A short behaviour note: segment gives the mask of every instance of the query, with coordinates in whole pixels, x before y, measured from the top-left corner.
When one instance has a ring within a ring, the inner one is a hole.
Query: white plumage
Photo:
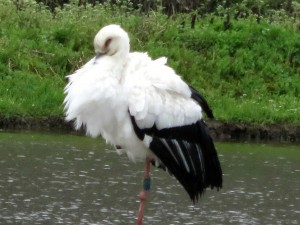
[[[69,82],[65,89],[65,103],[66,120],[75,120],[76,128],[85,127],[87,134],[96,137],[100,135],[109,143],[115,146],[121,146],[131,160],[144,160],[148,157],[158,162],[163,168],[167,167],[185,188],[193,200],[197,199],[205,187],[210,186],[220,188],[222,183],[222,177],[220,165],[213,144],[202,119],[202,106],[206,112],[211,112],[205,100],[200,94],[190,87],[176,74],[174,70],[166,65],[167,59],[163,57],[153,61],[146,53],[129,53],[129,39],[127,34],[119,25],[109,25],[99,31],[94,40],[96,56],[73,74],[68,76]],[[200,183],[194,191],[188,191],[191,182]],[[199,140],[188,136],[188,131],[199,134]],[[191,174],[190,181],[185,181],[185,175],[180,174]],[[208,155],[202,151],[212,151]],[[211,165],[204,161],[214,161]],[[175,162],[169,165],[168,159]],[[202,181],[192,181],[196,178]],[[218,180],[214,183],[208,180]],[[210,174],[209,170],[215,171]],[[205,176],[216,176],[209,178]]]

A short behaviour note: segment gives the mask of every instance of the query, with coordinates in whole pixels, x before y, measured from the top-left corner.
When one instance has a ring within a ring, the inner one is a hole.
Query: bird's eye
[[[111,38],[110,38],[106,40],[104,45],[105,49],[106,47],[107,49],[110,44],[112,40]]]

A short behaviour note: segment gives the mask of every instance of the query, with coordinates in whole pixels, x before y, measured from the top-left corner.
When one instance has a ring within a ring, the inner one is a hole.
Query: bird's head
[[[94,46],[96,54],[97,57],[105,55],[109,56],[120,55],[128,54],[129,53],[129,49],[130,47],[128,34],[118,25],[110,25],[103,27],[96,35],[94,39]]]

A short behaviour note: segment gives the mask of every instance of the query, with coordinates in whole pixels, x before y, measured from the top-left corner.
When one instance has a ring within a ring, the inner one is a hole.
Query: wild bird
[[[181,78],[173,69],[166,65],[167,60],[164,56],[153,61],[146,53],[130,52],[130,41],[127,33],[118,25],[109,25],[102,28],[96,35],[94,39],[94,45],[96,56],[73,74],[68,76],[69,81],[65,88],[65,98],[64,102],[67,121],[75,120],[75,128],[84,127],[88,135],[94,137],[101,136],[109,143],[115,146],[118,151],[126,152],[129,158],[134,161],[146,160],[145,189],[141,196],[141,210],[143,210],[143,202],[150,188],[149,177],[150,163],[167,171],[175,177],[188,193],[191,200],[195,203],[207,187],[218,189],[222,187],[222,171],[214,144],[202,116],[203,110],[209,118],[213,118],[213,113],[204,97],[193,88],[184,82]]]

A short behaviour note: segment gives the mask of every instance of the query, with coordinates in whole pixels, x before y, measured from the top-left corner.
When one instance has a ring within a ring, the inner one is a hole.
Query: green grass
[[[9,79],[5,79],[1,81],[0,91],[1,95],[0,100],[0,113],[2,117],[17,116],[35,116],[39,117],[44,116],[54,116],[61,115],[62,109],[62,103],[63,95],[61,87],[65,84],[60,80],[48,78],[37,79],[34,75],[24,72],[14,72],[14,78]]]
[[[207,99],[213,109],[218,120],[238,122],[267,123],[279,123],[300,124],[300,33],[295,20],[286,16],[275,18],[271,24],[268,18],[263,18],[258,25],[254,16],[237,20],[232,20],[230,29],[225,30],[222,16],[208,15],[198,21],[194,30],[181,26],[182,19],[189,16],[179,15],[177,19],[170,19],[158,12],[152,12],[147,16],[128,8],[105,5],[99,5],[93,8],[87,4],[86,8],[68,5],[63,9],[57,9],[55,15],[51,14],[43,5],[28,1],[19,12],[11,1],[0,0],[0,117],[30,116],[35,117],[63,116],[63,89],[66,83],[65,76],[73,72],[95,54],[92,45],[94,36],[101,27],[111,23],[121,24],[130,34],[132,51],[148,51],[152,57],[167,56],[169,65],[173,67],[187,82],[197,88]]]

